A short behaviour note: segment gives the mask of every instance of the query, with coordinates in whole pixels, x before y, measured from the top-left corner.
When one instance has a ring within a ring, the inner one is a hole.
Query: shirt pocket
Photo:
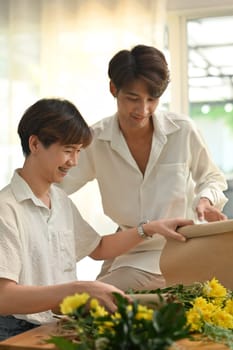
[[[164,209],[164,215],[168,217],[171,216],[176,216],[185,215],[186,212],[189,182],[191,183],[189,177],[189,173],[186,164],[182,163],[172,163],[168,164],[161,164],[158,166],[156,174],[157,194],[160,199],[160,203]]]
[[[76,269],[76,264],[75,247],[75,243],[73,237],[72,231],[59,231],[60,242],[61,262],[61,266],[64,272],[66,272],[71,271]]]
[[[157,173],[157,180],[161,185],[164,190],[166,189],[170,191],[172,194],[176,194],[185,193],[188,174],[187,168],[186,164],[182,163],[173,163],[169,164],[161,164],[158,166]]]

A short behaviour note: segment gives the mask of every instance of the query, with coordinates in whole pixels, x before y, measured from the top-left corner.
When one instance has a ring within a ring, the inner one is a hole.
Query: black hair
[[[168,86],[170,80],[170,76],[167,63],[163,53],[154,47],[143,45],[137,45],[131,50],[122,50],[113,56],[109,63],[108,70],[108,75],[114,84],[117,90],[118,91],[130,83],[137,79],[145,81],[148,86],[149,93],[154,97],[160,97]]]
[[[39,100],[28,108],[23,115],[18,126],[18,133],[20,137],[23,152],[26,157],[30,154],[29,143],[29,137],[32,135],[36,135],[43,145],[47,148],[52,144],[57,142],[63,145],[74,144],[82,144],[85,148],[92,140],[92,134],[90,129],[86,122],[74,104],[67,100],[56,98],[47,98]]]

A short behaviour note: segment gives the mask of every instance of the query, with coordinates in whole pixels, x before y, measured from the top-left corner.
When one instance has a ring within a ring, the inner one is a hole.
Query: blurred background
[[[0,161],[3,166],[0,175],[0,188],[9,182],[15,168],[22,166],[23,157],[17,134],[17,124],[26,108],[41,97],[63,97],[75,103],[89,125],[115,112],[115,102],[109,91],[109,82],[107,74],[108,63],[113,54],[122,49],[129,49],[138,44],[152,45],[163,51],[168,61],[171,73],[171,82],[160,102],[160,108],[190,115],[194,119],[205,139],[215,162],[224,173],[227,179],[229,187],[225,194],[230,198],[224,210],[229,218],[233,218],[233,36],[233,0],[215,1],[210,0],[0,0]],[[103,214],[98,188],[95,181],[71,196],[83,216],[102,234],[113,232],[117,226]],[[90,258],[86,258],[76,265],[79,279],[94,279],[99,270],[101,262],[93,262]]]

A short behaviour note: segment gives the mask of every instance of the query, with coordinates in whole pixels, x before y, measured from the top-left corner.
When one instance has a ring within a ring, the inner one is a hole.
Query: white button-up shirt
[[[154,130],[151,151],[144,176],[131,154],[118,123],[117,115],[102,120],[93,125],[94,139],[89,148],[82,150],[77,167],[73,168],[62,184],[63,188],[70,194],[77,190],[91,180],[97,179],[101,195],[104,213],[108,216],[122,228],[135,226],[144,220],[153,220],[162,218],[181,217],[195,219],[195,209],[200,197],[207,197],[217,208],[222,209],[227,200],[222,191],[227,188],[226,182],[223,175],[212,161],[206,145],[193,122],[189,117],[166,112],[157,112],[153,117]],[[143,242],[129,252],[115,259],[112,265],[112,269],[122,266],[130,266],[154,273],[160,273],[159,259],[164,243],[164,237],[155,234],[153,238]]]
[[[0,278],[4,278],[12,280],[22,285],[52,285],[64,283],[76,280],[76,262],[88,255],[94,250],[99,243],[101,238],[82,218],[75,206],[63,191],[55,186],[51,186],[51,210],[35,196],[26,182],[15,172],[10,184],[0,191]],[[27,315],[14,315],[18,318],[24,319],[33,323],[44,323],[53,321],[51,311]]]

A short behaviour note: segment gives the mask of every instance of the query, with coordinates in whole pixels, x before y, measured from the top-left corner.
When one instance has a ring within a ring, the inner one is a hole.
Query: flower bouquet
[[[156,294],[158,302],[151,302],[147,305],[142,304],[135,294],[132,302],[118,293],[114,293],[117,309],[116,313],[109,313],[97,300],[90,297],[87,293],[77,294],[65,298],[61,305],[61,313],[67,316],[60,324],[60,334],[51,337],[48,342],[55,344],[58,349],[67,350],[166,350],[176,341],[183,338],[192,338],[192,335],[200,335],[216,342],[221,342],[228,345],[233,350],[233,294],[214,278],[204,283],[196,283],[189,286],[179,285],[151,291],[144,291],[145,294]]]

